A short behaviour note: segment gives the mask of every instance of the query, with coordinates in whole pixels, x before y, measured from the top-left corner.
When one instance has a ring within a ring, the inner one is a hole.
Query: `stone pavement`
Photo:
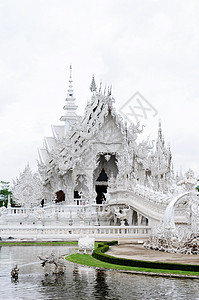
[[[138,260],[153,261],[162,262],[177,263],[188,264],[199,265],[199,256],[197,255],[188,255],[172,253],[161,252],[153,250],[149,250],[143,247],[143,245],[136,243],[125,243],[123,240],[120,245],[110,246],[109,250],[105,253],[112,256]]]

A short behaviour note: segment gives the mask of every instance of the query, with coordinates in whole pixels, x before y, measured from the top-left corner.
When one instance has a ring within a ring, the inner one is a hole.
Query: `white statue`
[[[78,243],[78,253],[83,253],[81,252],[88,254],[92,254],[92,253],[94,249],[94,245],[95,239],[87,235],[83,237],[81,237],[79,238]]]

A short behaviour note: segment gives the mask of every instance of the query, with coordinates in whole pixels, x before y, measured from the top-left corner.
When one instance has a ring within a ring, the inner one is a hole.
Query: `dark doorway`
[[[59,203],[65,201],[65,193],[61,190],[57,191],[56,193],[57,199],[56,197],[55,203]]]
[[[99,176],[96,181],[103,181],[107,182],[108,181],[108,177],[104,169],[102,169],[100,174],[99,175]]]
[[[107,186],[105,185],[96,185],[96,191],[97,195],[96,200],[96,204],[102,204],[105,200],[106,202],[105,193],[107,193]]]
[[[78,191],[74,191],[74,198],[77,199],[81,198],[81,196],[80,196]]]

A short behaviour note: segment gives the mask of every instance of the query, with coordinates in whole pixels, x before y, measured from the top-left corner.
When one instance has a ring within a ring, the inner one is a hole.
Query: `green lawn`
[[[120,270],[136,271],[143,272],[151,272],[156,273],[173,274],[184,275],[195,276],[199,276],[199,272],[182,271],[178,270],[174,270],[156,269],[140,268],[134,267],[124,266],[107,263],[96,259],[90,255],[86,254],[81,254],[75,253],[77,254],[72,254],[66,257],[66,260],[75,263],[88,266],[102,268]]]

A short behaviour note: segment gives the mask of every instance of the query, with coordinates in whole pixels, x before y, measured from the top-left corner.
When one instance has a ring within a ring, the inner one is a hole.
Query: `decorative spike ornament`
[[[101,93],[101,91],[102,81],[100,82],[99,93]]]
[[[93,75],[90,87],[91,92],[95,92],[97,89],[94,77],[94,75]]]

